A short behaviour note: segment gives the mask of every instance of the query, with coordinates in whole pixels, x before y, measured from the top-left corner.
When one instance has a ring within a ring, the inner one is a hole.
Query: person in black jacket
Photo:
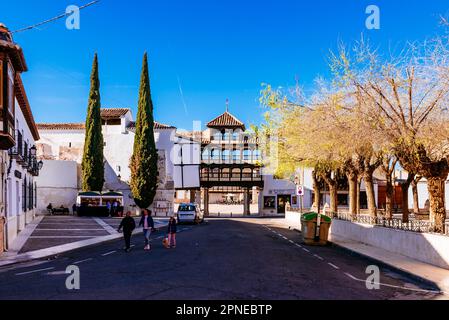
[[[145,209],[144,210],[144,214],[141,219],[139,225],[139,227],[143,226],[143,230],[145,239],[145,245],[144,250],[151,250],[150,239],[151,233],[154,229],[154,222],[152,217],[151,216],[151,210]]]
[[[131,246],[131,237],[132,233],[136,226],[134,219],[131,217],[131,213],[129,210],[126,214],[125,218],[123,218],[118,229],[119,233],[123,227],[123,231],[125,243],[125,251],[129,253]]]
[[[170,217],[168,225],[168,231],[167,229],[168,239],[168,247],[171,248],[176,248],[176,240],[177,224],[176,220],[174,217]]]

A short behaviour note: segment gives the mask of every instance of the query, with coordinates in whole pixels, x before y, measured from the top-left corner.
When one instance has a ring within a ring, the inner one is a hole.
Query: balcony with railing
[[[18,131],[17,131],[15,136],[16,144],[12,147],[9,150],[9,154],[11,158],[15,160],[20,164],[24,163],[24,146],[22,134]]]

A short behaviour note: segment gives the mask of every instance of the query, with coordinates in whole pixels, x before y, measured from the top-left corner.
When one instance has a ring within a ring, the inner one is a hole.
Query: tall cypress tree
[[[131,179],[131,189],[136,205],[143,209],[149,207],[153,202],[156,193],[158,182],[158,155],[155,143],[154,132],[153,104],[151,97],[150,84],[148,68],[147,53],[145,53],[143,60],[143,64],[140,85],[135,137],[133,154],[130,161]]]
[[[95,54],[91,76],[91,85],[88,104],[87,116],[85,124],[85,140],[82,167],[82,187],[83,191],[102,191],[104,182],[104,157],[103,152],[104,144],[102,130],[101,108],[100,95],[100,85],[98,67],[98,59],[97,54]]]

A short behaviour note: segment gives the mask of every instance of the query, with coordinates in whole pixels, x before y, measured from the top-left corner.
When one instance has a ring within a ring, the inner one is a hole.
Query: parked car
[[[197,223],[195,224],[202,223],[204,220],[204,215],[200,208],[201,207],[197,204],[191,203],[184,203],[179,205],[178,209],[177,216],[178,223]]]

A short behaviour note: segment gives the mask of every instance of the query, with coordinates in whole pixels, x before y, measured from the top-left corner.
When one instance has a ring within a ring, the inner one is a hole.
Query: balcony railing
[[[335,219],[357,223],[373,225],[387,228],[420,233],[429,233],[433,232],[435,225],[428,220],[421,220],[411,217],[409,222],[403,222],[402,219],[397,218],[393,218],[389,219],[383,216],[357,215],[352,215],[348,213],[342,213],[338,212],[340,213],[333,214],[333,218]],[[449,221],[445,221],[445,235],[449,235]]]

